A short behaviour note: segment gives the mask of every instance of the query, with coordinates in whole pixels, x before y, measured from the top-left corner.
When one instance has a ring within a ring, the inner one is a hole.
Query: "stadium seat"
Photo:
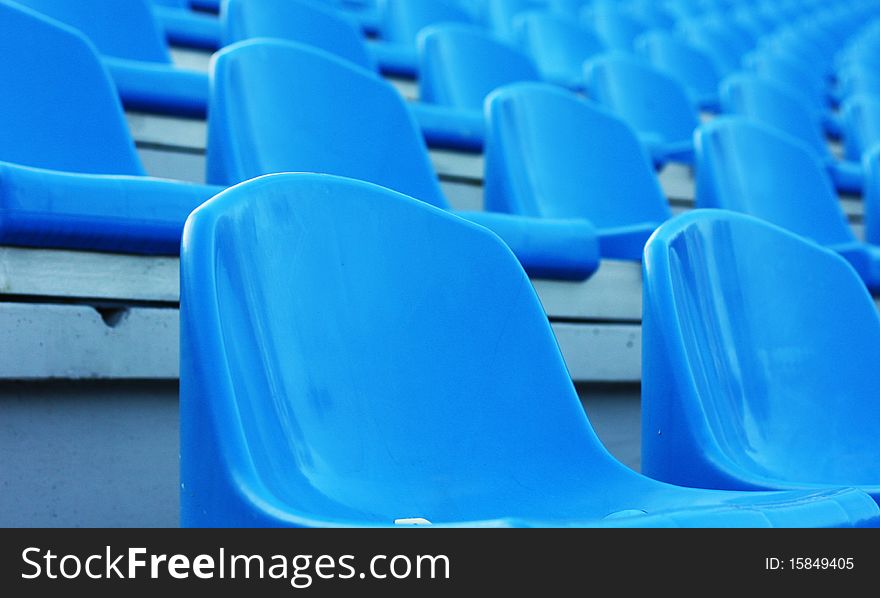
[[[601,255],[606,258],[641,261],[644,244],[659,224],[672,215],[652,167],[651,160],[635,135],[625,123],[602,108],[571,93],[544,83],[520,83],[499,89],[490,96],[486,107],[488,127],[486,155],[485,201],[487,209],[539,218],[587,218],[598,227],[601,243]]]
[[[880,245],[880,145],[875,145],[864,153],[862,160],[866,176],[866,191],[864,197],[864,211],[865,241],[874,245]]]
[[[214,66],[214,86],[210,113],[207,155],[209,181],[218,184],[233,184],[264,174],[293,171],[320,172],[374,182],[442,208],[450,208],[431,164],[424,142],[405,103],[393,87],[371,73],[321,50],[299,44],[272,40],[253,40],[228,47],[217,55]],[[545,220],[484,212],[459,213],[494,230],[509,244],[532,276],[565,279],[585,279],[597,269],[600,249],[594,225],[584,220]],[[294,78],[301,84],[290,86]]]
[[[785,86],[752,74],[741,73],[727,78],[722,82],[721,91],[722,108],[725,113],[739,115],[775,128],[802,141],[812,149],[818,158],[824,162],[837,190],[849,193],[861,193],[863,185],[863,174],[860,163],[846,160],[838,160],[831,152],[818,116],[801,100],[800,96],[792,92]]]
[[[511,43],[516,43],[518,36],[516,21],[520,15],[530,12],[547,12],[546,0],[482,0],[481,5],[484,13],[483,17],[489,29],[498,37]]]
[[[743,57],[752,49],[748,39],[732,27],[730,23],[712,20],[707,22],[700,22],[683,28],[683,32],[689,41],[712,57],[719,69],[722,77],[729,75],[741,69]]]
[[[607,47],[594,32],[581,25],[579,21],[545,11],[522,14],[516,21],[518,43],[533,60],[544,80],[575,90],[584,89],[583,63],[590,58],[605,51]]]
[[[208,93],[208,79],[206,74],[174,67],[161,27],[152,11],[152,6],[143,0],[18,0],[13,5],[24,6],[81,31],[96,46],[112,76],[124,105],[128,108],[190,116],[204,116]],[[17,36],[21,43],[29,43],[25,36]]]
[[[327,51],[369,70],[377,70],[377,59],[375,54],[365,42],[354,20],[339,11],[318,4],[313,0],[228,0],[223,16],[225,41],[229,44],[249,39],[272,38],[301,43]],[[459,110],[418,101],[407,103],[430,146],[470,151],[482,149],[484,133],[484,123],[481,113],[464,113]]]
[[[813,488],[843,485],[860,487],[880,501],[880,403],[876,402],[877,366],[880,361],[880,319],[875,304],[850,265],[835,253],[761,220],[720,210],[694,212],[664,224],[647,245],[644,264],[642,472],[657,479],[693,487],[747,490]]]
[[[625,52],[633,52],[635,41],[638,37],[648,31],[648,26],[633,15],[616,6],[605,6],[591,7],[587,6],[581,11],[581,18],[585,25],[594,29],[609,49]]]
[[[860,161],[864,153],[880,143],[880,96],[864,94],[856,94],[845,101],[841,108],[843,135],[846,159],[853,161]],[[866,193],[869,189],[866,181]]]
[[[167,39],[171,44],[207,50],[215,50],[221,46],[221,27],[217,18],[209,15],[199,14],[190,10],[189,0],[151,0],[154,5],[153,9],[165,32]]]
[[[388,526],[418,518],[436,525],[535,526],[829,527],[877,524],[878,505],[857,489],[784,493],[724,492],[676,487],[645,478],[613,459],[597,438],[583,410],[538,297],[508,248],[489,231],[427,204],[368,183],[315,174],[277,174],[250,181],[227,191],[197,210],[186,224],[181,259],[181,524],[189,527]]]
[[[222,17],[224,46],[249,39],[260,38],[284,39],[310,45],[332,53],[364,68],[373,70],[377,68],[376,61],[369,51],[356,22],[342,12],[312,0],[228,0]]]
[[[420,31],[430,25],[449,22],[468,24],[473,24],[471,14],[451,0],[382,0],[382,19],[379,32],[380,40],[372,46],[377,58],[386,73],[407,76],[415,76],[419,74],[418,37]]]
[[[420,72],[419,81],[420,99],[423,104],[419,122],[427,126],[428,109],[436,111],[440,129],[451,128],[443,125],[443,120],[461,121],[473,140],[474,150],[482,147],[484,128],[482,109],[485,98],[494,89],[512,82],[541,80],[535,63],[521,51],[474,26],[454,24],[442,24],[425,28],[419,36]],[[453,137],[449,145],[465,145]]]
[[[707,111],[716,112],[720,109],[718,90],[721,79],[718,68],[711,56],[692,45],[679,36],[668,32],[653,32],[640,37],[636,43],[636,50],[656,68],[679,81],[685,88],[693,104]]]
[[[0,2],[0,77],[4,87],[0,99],[0,223],[0,244],[152,254],[177,254],[184,220],[192,209],[218,192],[219,188],[146,178],[130,135],[114,86],[92,44],[76,31],[29,10],[15,7],[12,3]]]
[[[589,96],[610,109],[635,129],[658,164],[671,161],[688,163],[693,161],[693,134],[699,123],[699,115],[682,85],[676,80],[641,60],[623,53],[609,53],[595,58],[587,63],[584,68],[586,84]]]
[[[880,248],[859,242],[849,226],[826,169],[814,151],[800,140],[766,125],[740,117],[723,117],[701,127],[697,134],[697,206],[709,208],[721,208],[745,213],[764,219],[839,252],[854,266],[872,292],[880,292]]]

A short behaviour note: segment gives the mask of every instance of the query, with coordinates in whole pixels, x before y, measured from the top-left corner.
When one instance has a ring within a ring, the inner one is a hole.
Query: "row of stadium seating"
[[[0,119],[0,241],[3,245],[181,256],[181,516],[183,525],[392,525],[396,522],[506,526],[848,526],[880,523],[874,366],[880,355],[880,320],[869,291],[880,292],[880,196],[880,165],[873,69],[880,36],[880,2],[669,2],[661,9],[647,2],[460,2],[389,0],[375,6],[329,7],[314,0],[230,0],[219,7],[222,24],[180,2],[155,10],[143,2],[0,1]],[[644,262],[643,468],[647,478],[624,467],[606,452],[584,416],[551,329],[528,277],[584,280],[608,258]],[[122,107],[208,118],[207,182],[204,186],[146,177]],[[485,153],[485,212],[453,211],[428,157],[428,145]],[[174,67],[159,23],[178,44],[185,27],[221,26],[209,76]],[[697,207],[713,208],[674,218],[655,174],[667,162],[691,164],[697,176]],[[846,220],[837,193],[865,194],[866,242],[859,241]],[[418,75],[419,102],[406,102],[381,73]],[[845,157],[832,154],[828,137],[844,139]]]

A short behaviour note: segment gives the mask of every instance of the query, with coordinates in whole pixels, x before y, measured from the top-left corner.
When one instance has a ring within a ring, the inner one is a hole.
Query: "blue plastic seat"
[[[33,12],[0,1],[0,80],[4,81],[0,99],[0,225],[0,244],[138,253],[176,254],[179,250],[180,236],[185,218],[192,209],[221,189],[147,178],[131,138],[116,91],[92,44],[76,31]]]
[[[183,526],[392,526],[400,519],[422,518],[437,525],[556,526],[803,527],[877,525],[878,504],[859,490],[782,493],[723,492],[670,486],[639,475],[613,459],[598,440],[582,408],[541,305],[525,273],[502,242],[485,229],[429,205],[368,183],[315,174],[279,174],[247,182],[221,194],[190,217],[184,236],[181,265],[181,522]]]
[[[488,130],[486,156],[485,200],[487,209],[539,218],[587,218],[599,228],[602,257],[637,261],[641,259],[644,244],[659,224],[672,215],[653,170],[650,159],[633,132],[625,123],[599,106],[549,84],[521,83],[503,88],[493,93],[487,103]]]
[[[483,19],[490,30],[497,36],[509,42],[514,43],[518,40],[518,34],[516,21],[520,15],[529,12],[546,11],[546,0],[482,0]]]
[[[581,14],[581,18],[586,25],[594,29],[610,49],[625,52],[633,52],[635,41],[638,37],[648,31],[648,26],[633,15],[616,6],[599,6],[597,7],[585,7]]]
[[[222,17],[224,30],[224,46],[248,39],[263,38],[285,39],[313,46],[340,56],[364,68],[375,70],[377,66],[364,41],[357,23],[343,13],[313,0],[228,0]]]
[[[743,57],[753,49],[748,39],[732,28],[730,23],[711,20],[683,28],[683,32],[690,42],[711,56],[720,70],[721,77],[726,76],[741,69]]]
[[[849,226],[826,169],[814,151],[798,139],[763,124],[739,117],[723,117],[701,127],[697,134],[697,206],[726,209],[746,213],[769,221],[839,252],[854,266],[872,292],[880,292],[880,248],[859,242]]]
[[[461,122],[460,127],[468,131],[467,135],[458,134],[461,140],[450,138],[449,145],[463,146],[468,138],[472,140],[472,149],[481,149],[484,133],[482,110],[484,99],[494,89],[512,82],[541,80],[535,63],[521,51],[473,25],[443,24],[424,28],[419,37],[420,73],[419,81],[420,99],[423,103],[419,120],[425,126],[429,125],[428,105],[435,107],[441,131],[451,127],[443,126],[443,120],[450,119],[453,123]]]
[[[583,9],[591,0],[547,0],[546,2],[548,11],[561,16],[569,18],[578,19]]]
[[[639,59],[623,53],[611,53],[594,58],[585,65],[585,78],[589,96],[607,107],[636,130],[658,163],[670,161],[689,162],[693,160],[693,133],[699,124],[699,115],[682,85],[673,78]]]
[[[864,153],[862,160],[866,176],[866,191],[864,197],[864,209],[865,241],[874,245],[880,245],[880,145],[875,145]]]
[[[459,5],[450,0],[383,0],[379,35],[381,39],[372,47],[385,72],[412,77],[419,75],[418,36],[421,30],[430,25],[441,23],[460,23],[469,24],[473,23],[471,15]]]
[[[647,245],[644,266],[642,471],[653,478],[694,487],[745,490],[815,488],[843,485],[860,487],[880,501],[880,404],[877,400],[877,364],[880,360],[880,321],[876,306],[850,265],[836,254],[780,228],[743,215],[715,210],[693,212],[664,224]]]
[[[376,183],[442,208],[449,208],[414,120],[401,97],[391,85],[367,71],[320,50],[303,45],[279,41],[253,40],[228,47],[216,56],[207,152],[209,181],[219,184],[232,184],[264,174],[293,171],[318,172],[350,177]],[[483,212],[459,213],[492,229],[508,242],[532,276],[568,279],[585,279],[597,269],[600,249],[594,225],[584,220],[544,220]],[[294,78],[300,83],[294,87],[289,84]]]
[[[846,159],[854,161],[860,161],[865,152],[880,144],[880,96],[864,94],[856,94],[845,101],[841,108],[843,135]],[[866,181],[865,188],[866,192],[871,188]]]
[[[24,6],[79,30],[91,40],[103,57],[125,106],[129,108],[188,116],[204,116],[206,107],[209,86],[207,76],[203,73],[178,68],[174,66],[161,28],[152,11],[152,6],[144,0],[18,0],[12,4]],[[23,43],[28,43],[27,37],[15,36]]]
[[[729,114],[740,115],[775,128],[802,141],[812,149],[818,158],[824,162],[837,189],[849,193],[861,193],[863,186],[863,173],[859,162],[839,160],[832,154],[824,135],[824,130],[817,114],[808,107],[797,94],[792,92],[785,86],[752,74],[743,73],[726,78],[721,87],[722,109]]]
[[[575,90],[583,89],[583,62],[605,51],[606,46],[596,33],[583,26],[579,21],[545,11],[527,13],[520,16],[516,22],[519,44],[533,60],[544,80]]]
[[[189,0],[151,0],[154,5],[154,11],[164,30],[167,38],[170,43],[181,46],[210,50],[215,50],[221,46],[221,27],[217,18],[209,15],[199,14],[190,10]]]
[[[693,46],[679,36],[666,32],[653,32],[640,37],[636,43],[636,50],[656,68],[679,81],[684,87],[693,104],[707,111],[716,112],[720,109],[718,90],[721,79],[718,68],[712,57],[705,52]]]

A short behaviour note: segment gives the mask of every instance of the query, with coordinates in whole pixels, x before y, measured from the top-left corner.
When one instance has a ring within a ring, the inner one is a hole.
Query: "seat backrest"
[[[690,446],[690,459],[719,452],[733,464],[758,476],[795,481],[877,485],[875,479],[853,479],[853,471],[869,472],[877,456],[876,438],[880,435],[880,403],[877,397],[877,364],[880,360],[880,319],[871,298],[856,272],[838,255],[789,232],[753,218],[718,210],[695,211],[664,224],[655,234],[645,250],[643,402],[646,457],[653,453],[651,445],[691,438],[703,446]],[[669,461],[644,464],[656,475],[661,470],[686,469],[686,465]]]
[[[77,31],[10,2],[0,0],[0,80],[2,84],[0,101],[0,160],[34,167],[90,174],[119,174],[137,175],[145,174],[127,126],[118,95],[93,45]]]
[[[696,141],[697,167],[697,202],[699,207],[720,208],[746,213],[769,221],[825,245],[852,243],[855,239],[846,219],[824,165],[810,148],[797,139],[763,124],[740,117],[722,117],[702,126],[698,131]]]
[[[438,206],[447,206],[429,158],[425,143],[403,99],[392,86],[373,73],[319,49],[291,42],[263,39],[240,42],[221,51],[215,58],[210,106],[207,157],[208,180],[218,184],[233,184],[259,175],[289,171],[329,173],[373,182]]]
[[[515,21],[518,16],[526,12],[546,9],[546,3],[541,0],[483,0],[482,4],[484,13],[483,17],[486,24],[497,37],[513,42],[517,40]]]
[[[230,189],[198,209],[187,222],[182,249],[182,335],[181,412],[183,508],[229,523],[236,520],[223,497],[210,504],[204,497],[227,485],[230,497],[263,493],[286,511],[314,522],[392,525],[397,518],[423,517],[434,523],[491,519],[510,514],[545,518],[554,487],[598,478],[614,466],[595,436],[579,402],[541,304],[516,258],[494,234],[447,213],[375,185],[323,175],[285,174],[261,178]]]
[[[621,53],[609,53],[595,58],[585,65],[586,84],[591,98],[606,106],[639,132],[652,134],[667,142],[690,141],[699,122],[698,112],[684,88],[678,81],[647,63],[630,55]]]
[[[647,32],[648,27],[636,17],[617,6],[605,6],[591,7],[587,6],[582,10],[581,17],[585,24],[595,30],[609,48],[620,51],[630,52],[634,50],[635,40],[641,35]]]
[[[880,245],[880,144],[876,144],[864,152],[862,162],[865,173],[864,213],[865,241],[874,245]]]
[[[755,52],[749,56],[748,62],[750,67],[763,78],[774,82],[785,87],[799,97],[813,111],[822,113],[830,108],[827,94],[822,76],[807,72],[799,62],[792,60],[787,56],[776,54],[772,52]]]
[[[855,161],[861,160],[863,154],[880,144],[880,97],[862,93],[847,98],[841,109],[846,154],[848,159]]]
[[[516,22],[517,36],[519,44],[534,61],[543,78],[550,81],[568,83],[583,80],[583,63],[588,59],[604,51],[606,46],[596,33],[586,28],[577,20],[557,15],[546,11],[538,13],[534,11],[520,15]]]
[[[666,32],[652,32],[639,38],[636,44],[637,52],[648,60],[654,67],[679,81],[694,98],[716,97],[721,79],[718,67],[710,55],[692,45],[679,36]]]
[[[619,119],[600,107],[552,85],[539,83],[523,83],[502,88],[491,95],[487,105],[488,129],[487,133],[485,199],[487,209],[539,217],[562,218],[587,218],[600,228],[664,221],[672,214],[654,173],[650,158],[630,128]]]
[[[830,151],[823,137],[821,124],[816,111],[810,109],[797,93],[791,91],[784,85],[767,79],[755,74],[740,73],[727,78],[721,83],[720,94],[722,108],[725,113],[743,116],[779,130],[800,140],[806,144],[822,159],[830,157]]]
[[[317,47],[346,59],[366,69],[375,69],[375,62],[368,51],[361,32],[356,22],[342,11],[318,3],[314,0],[228,0],[222,15],[224,26],[224,40],[226,45],[252,38],[267,38],[282,39]]]
[[[452,22],[457,23],[472,23],[472,19],[468,12],[450,0],[380,0],[380,9],[383,19],[380,28],[380,36],[387,41],[415,47],[419,32],[429,25]]]
[[[570,18],[579,18],[581,10],[592,0],[547,0],[546,4],[549,11],[555,14]]]
[[[429,103],[464,109],[481,110],[486,96],[496,88],[514,82],[540,80],[540,74],[531,59],[518,49],[473,26],[447,24],[434,26],[424,29],[419,37],[420,66],[419,75],[420,99]]]
[[[153,13],[152,7],[144,0],[16,0],[16,2],[77,29],[90,39],[102,55],[118,58],[170,64],[171,58],[162,29]]]
[[[683,28],[686,37],[696,46],[712,56],[721,71],[721,75],[725,76],[737,71],[742,67],[742,58],[750,49],[745,41],[731,31],[724,24],[713,22],[704,22]]]

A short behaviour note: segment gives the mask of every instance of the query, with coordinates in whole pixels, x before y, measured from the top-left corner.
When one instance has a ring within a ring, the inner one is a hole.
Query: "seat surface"
[[[697,487],[753,489],[812,487],[819,485],[860,485],[880,499],[880,406],[877,401],[877,362],[880,357],[880,320],[872,300],[852,268],[836,254],[774,226],[746,216],[715,210],[695,212],[675,219],[660,228],[647,247],[645,260],[642,470],[651,477]]]

